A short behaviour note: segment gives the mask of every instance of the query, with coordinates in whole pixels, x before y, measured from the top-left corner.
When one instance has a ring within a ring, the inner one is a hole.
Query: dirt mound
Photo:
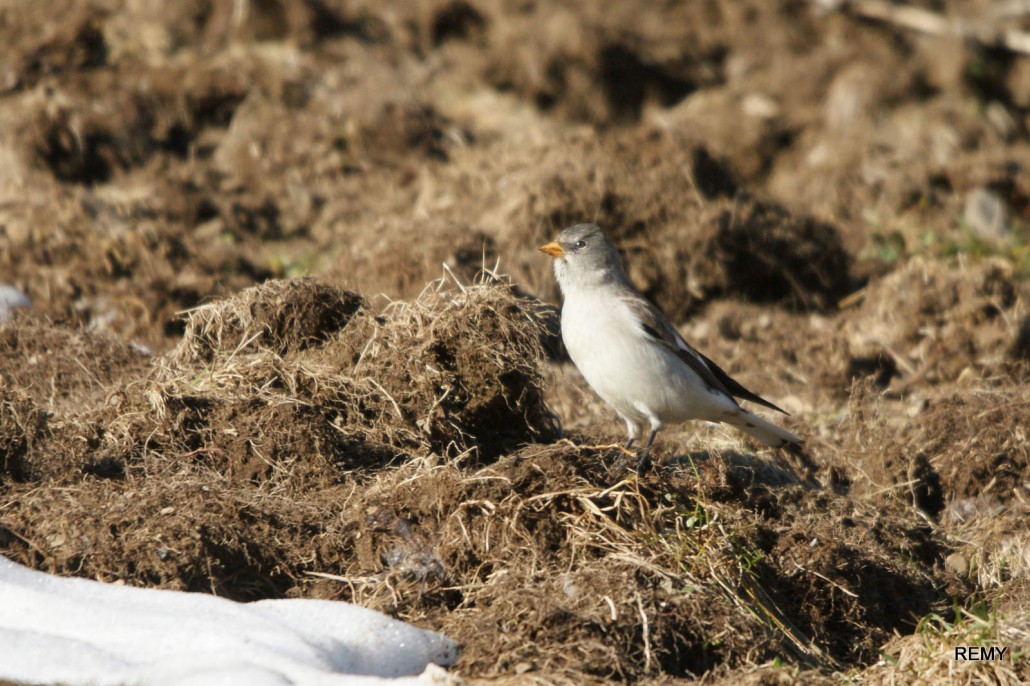
[[[941,487],[948,501],[969,498],[995,498],[1005,505],[1018,498],[1030,475],[1030,452],[1027,448],[1026,437],[1019,427],[1026,427],[1030,418],[1030,402],[1008,389],[980,389],[974,394],[957,394],[935,401],[900,437],[900,442],[933,457],[928,463],[940,476]],[[958,445],[947,437],[961,435],[963,439]]]
[[[5,555],[57,573],[76,574],[107,580],[120,579],[132,584],[213,593],[241,600],[282,597],[294,584],[299,571],[292,560],[314,560],[323,552],[325,523],[334,516],[329,499],[347,497],[343,491],[326,491],[298,503],[273,491],[268,493],[231,487],[225,477],[212,470],[192,467],[185,461],[177,469],[153,470],[148,476],[130,476],[125,480],[86,473],[76,482],[55,486],[52,481],[36,485],[32,495],[21,496],[22,505],[5,515],[0,536]],[[330,564],[339,564],[338,552],[326,548]]]
[[[744,202],[720,213],[714,243],[725,281],[724,293],[740,295],[757,302],[785,301],[801,308],[830,309],[852,288],[849,275],[850,257],[843,245],[839,234],[834,227],[807,217],[795,217],[779,205],[757,202]]]
[[[405,298],[416,294],[426,279],[439,277],[442,263],[461,277],[497,263],[529,291],[551,300],[559,297],[547,263],[534,249],[567,226],[585,221],[600,223],[619,248],[634,282],[678,322],[713,300],[733,294],[760,302],[783,302],[800,309],[830,309],[853,288],[852,259],[837,227],[749,193],[738,184],[733,170],[690,132],[650,128],[641,130],[614,130],[597,137],[572,137],[560,149],[546,143],[504,151],[500,159],[482,156],[475,147],[450,149],[453,164],[422,174],[385,194],[401,213],[405,197],[416,207],[412,217],[374,220],[375,230],[353,232],[327,246],[334,254],[329,273],[361,291]],[[497,175],[499,165],[507,170],[503,179],[492,185],[483,181]]]
[[[483,675],[539,673],[577,678],[639,678],[660,672],[684,677],[784,656],[810,664],[867,663],[892,630],[910,630],[918,617],[949,602],[946,590],[931,575],[896,561],[905,549],[878,532],[896,527],[900,520],[796,487],[770,489],[736,460],[713,454],[696,470],[686,463],[644,483],[622,480],[607,467],[619,454],[537,445],[472,471],[455,462],[417,460],[374,475],[328,475],[321,479],[282,463],[276,478],[248,485],[188,459],[149,462],[145,472],[132,471],[123,479],[85,475],[74,483],[34,485],[5,515],[1,538],[5,553],[41,568],[250,599],[291,595],[344,598],[441,628],[464,645],[460,670]],[[924,529],[907,542],[938,549],[942,543]],[[905,589],[884,615],[881,594],[886,587]],[[816,514],[828,504],[833,515]]]
[[[852,259],[836,227],[751,194],[739,184],[731,167],[693,134],[678,130],[613,131],[599,138],[572,139],[561,151],[543,146],[533,158],[545,160],[517,173],[514,185],[482,221],[489,226],[503,220],[503,230],[495,241],[502,263],[537,293],[558,297],[548,266],[533,249],[570,225],[587,221],[597,222],[613,240],[634,283],[676,321],[682,321],[712,301],[732,295],[762,303],[781,302],[800,309],[830,309],[855,287],[851,277]]]
[[[617,3],[493,0],[200,2],[61,1],[12,4],[0,28],[0,279],[32,299],[30,314],[0,328],[0,550],[48,571],[254,598],[288,595],[351,598],[454,635],[467,646],[461,676],[550,681],[708,679],[725,683],[824,682],[833,668],[872,681],[928,674],[952,640],[1017,641],[1028,602],[1026,386],[1030,337],[1028,61],[976,41],[1027,28],[1022,18],[999,18],[982,2],[915,3],[951,28],[966,20],[985,32],[966,42],[859,15],[861,3]],[[539,355],[555,339],[557,291],[548,260],[534,250],[569,224],[597,221],[614,240],[635,283],[672,318],[686,338],[746,385],[792,413],[781,421],[806,438],[804,455],[757,454],[732,429],[689,424],[661,432],[658,475],[628,480],[615,451],[588,446],[621,437],[621,426],[570,365]],[[575,446],[561,442],[547,403],[557,408]],[[480,270],[511,274],[513,286],[477,281]],[[898,662],[866,670],[885,647]]]
[[[90,331],[21,317],[0,326],[0,387],[21,391],[29,395],[37,405],[51,409],[68,409],[92,403],[116,382],[136,377],[150,364],[151,356],[146,350],[107,333]]]
[[[208,456],[223,473],[272,473],[275,461],[312,453],[326,459],[356,466],[371,458],[375,464],[429,450],[449,454],[473,450],[484,460],[515,444],[553,433],[551,416],[543,405],[537,366],[540,332],[533,309],[502,285],[472,285],[454,293],[432,288],[412,304],[392,306],[380,316],[360,296],[311,280],[287,282],[270,282],[190,312],[183,342],[168,355],[157,359],[146,380],[104,385],[105,395],[74,416],[101,436],[104,458],[132,462],[151,454],[184,452]]]
[[[844,426],[848,428],[841,446],[819,450],[829,468],[826,480],[879,508],[917,511],[927,524],[951,543],[952,551],[942,559],[939,552],[933,554],[946,570],[977,589],[967,610],[957,615],[930,614],[915,635],[896,638],[882,648],[899,660],[891,663],[905,675],[917,670],[938,670],[947,664],[940,658],[954,646],[974,642],[991,645],[1017,634],[1025,617],[1026,583],[1030,566],[1030,544],[1026,532],[1026,486],[1030,454],[1024,429],[1028,419],[1023,380],[996,372],[983,379],[967,374],[957,385],[915,383],[914,389],[896,395],[878,388],[871,380],[856,385]],[[1019,683],[1020,667],[1016,658],[996,673],[998,683]],[[868,676],[875,682],[898,678],[894,668],[872,670]],[[957,670],[951,677],[975,680],[982,669]],[[924,557],[927,551],[916,546],[909,554]]]
[[[346,465],[381,464],[397,458],[432,452],[455,454],[471,450],[481,459],[488,459],[521,442],[553,434],[552,418],[543,405],[537,366],[540,332],[531,305],[514,297],[506,286],[477,284],[452,292],[430,288],[415,302],[388,307],[382,314],[374,313],[361,296],[312,281],[269,282],[190,313],[183,342],[166,359],[153,389],[142,393],[165,429],[156,436],[148,425],[137,426],[134,433],[152,443],[159,435],[193,451],[209,441],[231,444],[221,452],[268,472],[265,461],[311,452]],[[227,437],[207,428],[220,426],[225,421],[236,429]],[[298,430],[284,432],[282,446],[278,436],[283,419]]]
[[[837,367],[836,388],[851,395],[843,412],[826,418],[824,426],[837,426],[836,439],[818,446],[826,482],[884,504],[899,503],[915,508],[959,541],[979,541],[952,565],[963,574],[977,571],[970,559],[1003,559],[1010,555],[1011,542],[996,531],[1009,531],[1023,511],[1030,453],[1022,428],[1028,420],[1026,403],[1022,399],[1027,367],[1011,354],[1028,300],[1025,283],[1014,276],[1009,262],[989,260],[961,267],[935,261],[912,260],[904,267],[876,281],[859,294],[861,304],[844,308],[834,344],[809,345],[807,351],[818,359],[800,372]],[[980,579],[985,589],[1000,586],[999,577],[989,572]]]
[[[5,213],[3,227],[6,239],[0,242],[0,260],[5,274],[31,292],[35,312],[58,321],[75,321],[93,330],[108,331],[159,349],[182,330],[175,313],[196,305],[214,293],[241,288],[273,273],[259,258],[217,241],[203,231],[186,233],[180,211],[166,212],[155,207],[151,186],[144,182],[126,182],[129,188],[77,189],[61,185],[38,170],[25,168],[18,182],[0,189],[6,205],[17,210]],[[41,234],[39,226],[53,227]]]
[[[619,454],[557,447],[531,447],[480,470],[466,474],[449,466],[406,466],[363,492],[355,510],[367,514],[354,535],[363,554],[340,575],[338,591],[371,606],[408,616],[437,618],[464,645],[460,668],[479,674],[534,673],[621,679],[641,678],[656,669],[673,676],[699,675],[713,668],[766,660],[778,655],[819,664],[876,660],[878,645],[948,596],[928,567],[917,572],[897,560],[911,546],[943,550],[942,543],[926,528],[895,534],[900,519],[796,486],[771,488],[746,467],[747,458],[711,454],[696,471],[687,461],[646,482],[625,481],[609,468]],[[903,588],[888,613],[877,599],[887,588]],[[486,625],[503,629],[496,636],[472,628]],[[440,616],[441,603],[454,609]]]
[[[187,313],[186,334],[171,356],[179,369],[188,365],[210,364],[216,360],[222,365],[235,356],[265,351],[277,356],[283,356],[323,344],[348,325],[352,318],[369,309],[364,299],[357,294],[310,280],[268,282],[232,297],[199,307]]]
[[[912,503],[934,518],[966,520],[965,511],[970,515],[994,509],[1001,511],[1010,505],[1018,507],[1030,472],[1030,455],[1023,429],[1030,416],[1030,405],[1022,397],[1019,383],[978,384],[963,392],[954,391],[924,400],[918,413],[903,422],[891,421],[889,417],[879,418],[888,434],[881,449],[863,467],[875,490],[897,485]],[[897,411],[881,406],[881,412]]]
[[[831,309],[854,287],[850,275],[851,259],[836,228],[809,217],[797,217],[777,204],[739,196],[732,199],[718,199],[699,205],[695,211],[673,220],[616,224],[610,230],[622,251],[630,276],[639,287],[676,321],[683,321],[708,302],[733,296],[760,303],[781,303],[797,309]]]
[[[1014,278],[1011,264],[1001,260],[989,260],[960,269],[944,263],[914,259],[901,269],[870,286],[862,296],[862,306],[846,321],[843,333],[852,367],[858,376],[875,373],[878,383],[898,390],[959,379],[964,374],[973,378],[996,372],[1021,373],[1010,355],[1018,336],[1018,323],[1030,300],[1025,284]]]
[[[435,454],[485,461],[521,442],[552,436],[554,429],[539,388],[539,330],[532,309],[502,284],[477,284],[454,290],[430,289],[417,301],[374,314],[361,296],[309,280],[267,283],[190,313],[182,345],[137,378],[111,383],[85,407],[64,408],[41,439],[47,423],[25,396],[4,395],[5,471],[41,490],[5,519],[9,539],[33,542],[25,553],[54,570],[86,569],[146,584],[175,585],[200,591],[201,580],[238,597],[267,597],[289,589],[290,570],[275,569],[293,535],[279,540],[275,522],[292,522],[297,538],[312,524],[310,502],[281,513],[276,507],[283,497],[313,495],[321,518],[319,493],[329,490],[342,503],[348,499],[335,490],[350,470]],[[264,590],[235,586],[239,576],[252,577]],[[250,510],[231,494],[233,488],[245,490]],[[156,516],[149,529],[129,526]],[[153,543],[160,549],[155,554],[141,552]]]
[[[932,530],[800,483],[787,468],[759,468],[749,454],[711,452],[672,460],[647,480],[626,479],[621,452],[565,445],[519,445],[553,440],[556,433],[541,391],[541,330],[535,306],[496,281],[427,289],[419,299],[375,311],[361,296],[312,280],[267,283],[189,312],[182,344],[130,378],[112,379],[85,407],[63,408],[47,421],[26,396],[5,395],[0,420],[7,454],[6,507],[0,534],[3,553],[42,569],[251,599],[292,595],[347,598],[440,628],[464,643],[462,669],[481,675],[528,673],[605,678],[638,678],[659,673],[689,677],[779,657],[809,665],[868,664],[892,631],[908,631],[919,617],[952,601],[954,589],[935,567],[950,548]],[[887,587],[905,591],[887,604],[881,596]],[[919,561],[914,568],[897,562],[903,554]]]

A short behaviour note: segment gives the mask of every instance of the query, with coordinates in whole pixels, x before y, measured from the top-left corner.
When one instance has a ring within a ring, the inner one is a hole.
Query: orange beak
[[[539,246],[538,250],[554,258],[560,258],[565,256],[565,252],[561,245],[557,242],[552,242],[545,245]]]

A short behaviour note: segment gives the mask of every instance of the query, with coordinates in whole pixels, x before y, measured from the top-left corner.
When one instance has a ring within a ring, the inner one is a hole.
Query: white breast
[[[642,413],[634,407],[634,402],[641,400],[640,389],[636,388],[656,362],[644,346],[638,324],[627,307],[617,299],[599,297],[594,293],[567,294],[562,313],[562,336],[571,358],[592,388],[621,414],[643,421]]]
[[[732,401],[718,393],[713,394],[699,377],[682,362],[671,349],[650,339],[643,331],[637,318],[621,298],[608,296],[600,289],[567,290],[562,313],[562,336],[570,356],[591,387],[623,416],[639,423],[655,417],[665,421],[682,421],[689,418],[704,417],[731,407]]]

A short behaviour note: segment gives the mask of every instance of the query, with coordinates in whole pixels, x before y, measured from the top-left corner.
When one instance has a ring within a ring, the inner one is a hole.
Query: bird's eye
[[[587,244],[585,240],[580,240],[575,243],[574,248],[578,250],[585,248]]]

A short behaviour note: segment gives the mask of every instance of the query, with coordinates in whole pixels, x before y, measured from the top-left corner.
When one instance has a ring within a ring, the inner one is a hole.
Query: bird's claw
[[[637,474],[642,477],[644,475],[650,470],[653,464],[649,451],[644,450],[640,452],[636,470]]]

